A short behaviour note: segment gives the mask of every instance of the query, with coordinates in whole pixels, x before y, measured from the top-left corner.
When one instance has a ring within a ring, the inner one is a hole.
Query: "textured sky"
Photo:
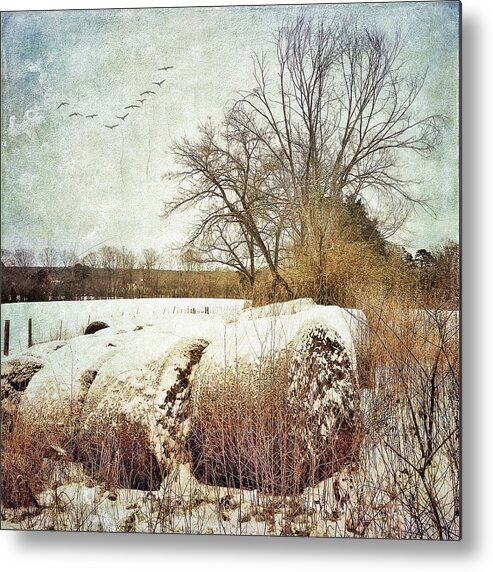
[[[190,216],[167,221],[161,220],[162,201],[174,193],[173,183],[164,175],[175,167],[169,145],[185,134],[193,136],[200,120],[220,120],[226,106],[240,90],[252,87],[251,50],[273,51],[272,34],[286,18],[294,17],[300,10],[299,6],[100,10],[2,13],[2,101],[1,228],[2,248],[72,248],[80,255],[103,243],[140,250],[150,246],[166,252],[180,236]],[[308,13],[354,15],[361,22],[378,26],[392,34],[400,27],[405,41],[403,56],[409,69],[420,73],[427,70],[427,80],[418,102],[423,113],[444,113],[450,119],[441,144],[431,158],[407,157],[402,175],[421,179],[420,192],[430,198],[437,217],[433,218],[421,210],[412,215],[398,240],[409,248],[431,247],[448,238],[457,239],[459,210],[458,125],[458,2],[398,2],[388,3],[308,6]],[[139,109],[131,110],[124,122],[116,118],[147,89],[155,91]],[[157,70],[166,64],[175,66],[166,72]],[[56,109],[62,100],[71,104]],[[161,87],[151,83],[167,79]],[[120,123],[116,129],[103,127]],[[68,117],[74,112],[84,116]]]

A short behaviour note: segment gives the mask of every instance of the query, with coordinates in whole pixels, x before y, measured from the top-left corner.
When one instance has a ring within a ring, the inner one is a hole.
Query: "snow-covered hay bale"
[[[2,432],[11,430],[13,425],[13,420],[20,400],[23,393],[26,389],[34,375],[43,367],[43,362],[37,359],[31,358],[26,358],[22,359],[15,359],[8,361],[2,362],[1,367],[1,422]]]
[[[21,398],[19,406],[20,416],[33,423],[49,426],[56,426],[61,433],[65,433],[67,441],[71,440],[76,430],[80,413],[89,388],[102,364],[117,351],[114,335],[108,336],[96,334],[92,336],[80,336],[54,346],[52,342],[38,346],[36,350],[37,355],[42,356],[44,367],[33,376]]]
[[[93,321],[86,327],[84,331],[84,335],[90,335],[95,333],[101,330],[109,327],[109,326],[106,322],[100,321]]]
[[[282,492],[303,488],[309,484],[328,477],[349,459],[353,447],[355,355],[350,321],[346,311],[338,307],[312,306],[295,313],[281,312],[249,320],[241,319],[227,327],[223,338],[216,340],[207,347],[194,374],[194,416],[189,439],[194,474],[200,481]],[[226,444],[227,452],[221,451],[220,443]]]
[[[146,490],[159,488],[163,476],[183,451],[183,438],[187,431],[188,401],[190,390],[190,377],[194,367],[198,362],[207,343],[201,340],[181,337],[155,331],[142,331],[137,344],[129,344],[118,352],[101,367],[87,395],[81,417],[80,428],[77,440],[77,454],[90,473],[111,484]]]
[[[40,360],[32,358],[27,358],[23,359],[14,359],[10,361],[2,362],[1,367],[1,399],[11,397],[14,393],[17,394],[24,391],[27,387],[35,373],[39,371],[44,365]]]
[[[353,338],[364,317],[337,307],[315,306],[310,299],[245,311],[237,321],[227,323],[222,317],[203,315],[172,315],[154,325],[129,318],[91,335],[32,346],[16,369],[20,391],[18,418],[43,437],[41,455],[82,461],[88,473],[112,485],[143,489],[156,489],[171,466],[190,455],[195,475],[204,482],[263,489],[279,492],[298,489],[333,474],[350,456],[354,442],[354,413],[353,382],[356,374]],[[35,370],[28,363],[42,364]]]
[[[302,475],[307,475],[310,481],[318,482],[330,476],[342,466],[350,460],[353,450],[354,412],[354,366],[350,354],[339,336],[334,332],[321,325],[302,331],[290,358],[288,378],[288,406],[293,417],[300,457]]]

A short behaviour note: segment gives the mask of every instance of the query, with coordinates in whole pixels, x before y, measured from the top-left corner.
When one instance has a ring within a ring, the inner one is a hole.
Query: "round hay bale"
[[[26,389],[35,373],[43,367],[43,362],[37,359],[27,358],[18,358],[2,363],[1,372],[1,398],[2,400],[16,393],[22,392]]]
[[[2,432],[8,432],[14,429],[15,420],[17,416],[18,405],[24,392],[34,376],[43,366],[43,362],[37,359],[29,358],[22,358],[20,359],[15,359],[2,363],[1,374],[1,424]]]
[[[86,327],[84,331],[84,335],[90,335],[95,333],[103,329],[108,328],[110,328],[108,324],[102,321],[93,321]]]
[[[229,323],[223,338],[215,341],[208,346],[194,375],[194,413],[188,441],[194,475],[199,481],[210,484],[257,489],[279,494],[289,494],[327,478],[350,460],[354,444],[354,400],[355,356],[350,325],[344,311],[337,307],[314,306],[293,314],[281,311],[269,316]]]
[[[56,351],[51,351],[49,347],[44,357],[44,367],[34,375],[22,395],[19,406],[20,415],[33,424],[43,425],[45,429],[56,428],[57,433],[65,434],[67,442],[71,440],[77,428],[80,413],[89,388],[102,364],[115,353],[116,348],[108,345],[108,338],[101,336],[90,337],[84,336],[79,336],[68,341]],[[67,445],[58,443],[62,448]]]
[[[183,453],[183,441],[187,429],[190,376],[207,343],[200,340],[184,339],[168,333],[150,331],[134,334],[134,343],[119,352],[102,366],[87,395],[81,417],[80,429],[77,438],[77,456],[92,476],[111,485],[144,490],[154,490],[159,488],[163,477]]]
[[[292,354],[289,369],[288,406],[293,416],[292,430],[300,474],[300,480],[304,485],[317,483],[331,476],[352,459],[355,444],[354,401],[354,372],[349,354],[339,337],[322,326],[317,326],[305,332],[301,337]]]

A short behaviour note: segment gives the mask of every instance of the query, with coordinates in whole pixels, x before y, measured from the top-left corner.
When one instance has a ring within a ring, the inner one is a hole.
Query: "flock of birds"
[[[134,101],[139,103],[132,103],[124,107],[124,111],[128,109],[127,113],[122,113],[122,115],[116,115],[116,119],[120,119],[121,123],[110,124],[101,124],[105,127],[112,130],[123,124],[131,111],[141,108],[148,98],[142,98],[142,96],[150,96],[157,95],[156,89],[160,89],[166,80],[166,79],[159,80],[161,81],[151,82],[158,87],[153,89],[148,89],[140,93],[140,98]],[[70,118],[84,117],[88,119],[94,119],[100,115],[96,113],[87,114],[86,115],[77,111],[74,111],[67,116]],[[58,110],[71,105],[68,101],[63,101],[58,104],[57,109]],[[169,65],[158,68],[158,71],[162,71],[166,72],[174,67],[174,66]]]

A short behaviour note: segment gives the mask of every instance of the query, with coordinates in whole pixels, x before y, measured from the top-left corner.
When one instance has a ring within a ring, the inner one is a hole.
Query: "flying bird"
[[[158,71],[168,71],[168,70],[173,68],[175,66],[165,66],[161,68],[158,68]]]
[[[91,119],[96,117],[99,115],[97,114],[89,114],[91,115],[86,115],[86,118],[91,118]]]
[[[164,79],[159,82],[151,82],[154,84],[160,87],[161,87],[161,86],[166,80]]]
[[[156,92],[154,91],[148,90],[146,91],[141,93],[140,95],[143,96],[141,95],[152,94],[156,94]]]
[[[82,118],[82,114],[78,112],[74,112],[70,114],[69,117],[81,116]]]
[[[123,116],[117,116],[117,118],[123,120],[121,121],[125,121],[125,118],[130,114],[128,113]]]
[[[126,109],[139,108],[140,106],[133,104],[130,105],[125,107],[124,109]]]
[[[146,100],[147,99],[138,99],[135,101],[139,101],[142,105]]]
[[[112,130],[113,129],[119,126],[121,124],[116,124],[114,125],[103,125],[106,127]]]
[[[57,109],[59,109],[64,106],[69,105],[69,103],[67,102],[61,102],[57,107]]]

